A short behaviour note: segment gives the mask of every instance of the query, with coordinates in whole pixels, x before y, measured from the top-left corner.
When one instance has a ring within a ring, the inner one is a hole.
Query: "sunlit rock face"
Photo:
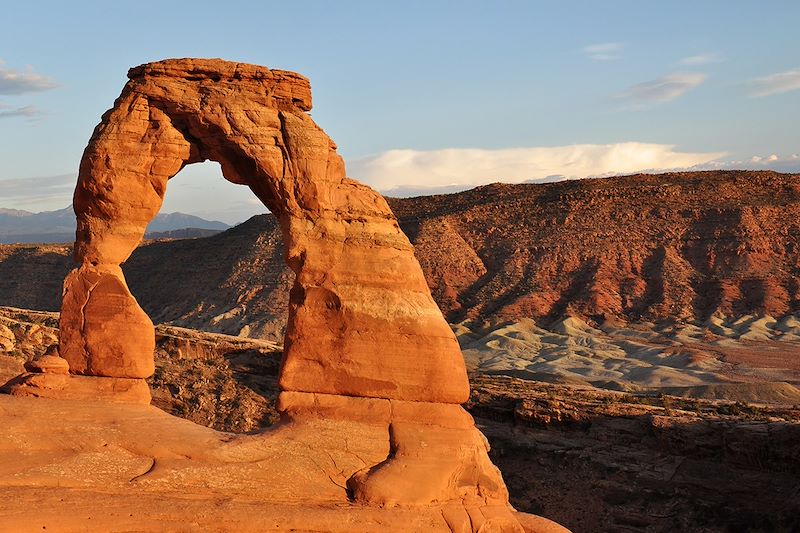
[[[169,180],[187,164],[207,160],[219,161],[226,180],[248,186],[279,219],[286,242],[286,260],[297,276],[292,289],[281,384],[285,390],[405,400],[460,403],[467,399],[468,385],[458,345],[430,294],[412,248],[383,198],[373,190],[346,177],[344,164],[332,140],[310,119],[311,97],[309,80],[295,73],[217,60],[180,59],[152,63],[131,69],[124,91],[96,129],[83,156],[74,201],[78,224],[75,258],[82,266],[68,278],[61,322],[65,336],[60,350],[75,372],[101,376],[143,378],[152,372],[152,326],[128,291],[118,265],[126,260],[141,239],[148,223],[159,211]],[[121,319],[99,320],[100,313]]]
[[[417,507],[433,514],[436,524],[423,530],[523,532],[519,519],[508,504],[508,492],[498,469],[488,460],[488,443],[461,405],[470,396],[465,365],[455,337],[432,298],[414,251],[384,199],[377,192],[346,177],[344,164],[334,144],[306,113],[311,109],[310,83],[298,74],[218,60],[179,59],[148,64],[129,70],[129,82],[94,132],[84,153],[74,199],[77,224],[75,259],[79,264],[65,279],[60,322],[60,355],[67,364],[38,366],[59,371],[32,373],[11,385],[12,394],[126,403],[149,403],[145,379],[153,373],[154,326],[127,287],[120,265],[129,257],[160,208],[169,180],[187,164],[208,160],[219,161],[226,180],[247,186],[276,216],[282,229],[286,261],[294,273],[280,379],[282,424],[255,439],[202,436],[204,453],[191,454],[201,464],[158,467],[159,476],[170,477],[172,468],[185,486],[187,468],[211,468],[198,482],[206,484],[234,462],[240,470],[216,490],[226,494],[258,478],[259,498],[344,505],[356,502],[365,508]],[[155,456],[165,445],[157,441],[142,444],[145,454]],[[335,473],[319,467],[332,460]],[[284,452],[263,454],[270,448]],[[337,438],[325,440],[326,431]]]

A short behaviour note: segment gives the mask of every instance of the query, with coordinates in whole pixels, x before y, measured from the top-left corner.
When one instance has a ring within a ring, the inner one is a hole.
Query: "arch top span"
[[[74,199],[77,222],[75,259],[81,265],[66,278],[61,319],[61,353],[74,373],[121,378],[145,378],[153,371],[153,326],[128,290],[120,267],[141,240],[147,225],[159,210],[170,178],[186,165],[208,159],[219,162],[226,180],[249,187],[279,219],[284,235],[286,260],[296,276],[291,294],[280,385],[286,391],[460,404],[468,398],[466,371],[457,341],[432,298],[411,246],[384,199],[372,189],[348,178],[334,142],[310,119],[311,91],[307,78],[291,72],[220,60],[172,59],[132,68],[122,93],[94,131],[82,158]]]
[[[173,80],[180,79],[189,82],[207,82],[233,84],[240,88],[247,84],[253,84],[257,93],[259,89],[267,89],[276,107],[281,103],[293,106],[303,111],[312,110],[311,86],[307,78],[295,72],[269,68],[257,65],[213,59],[167,59],[130,68],[126,77],[134,81],[160,77]]]

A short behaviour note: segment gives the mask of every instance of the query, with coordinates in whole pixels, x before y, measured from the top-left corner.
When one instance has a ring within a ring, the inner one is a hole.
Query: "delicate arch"
[[[290,294],[289,315],[280,383],[282,390],[460,404],[468,398],[468,382],[458,343],[431,296],[412,248],[384,199],[375,191],[346,177],[345,166],[332,141],[310,118],[311,98],[309,82],[298,74],[251,65],[214,60],[178,59],[147,64],[129,70],[130,81],[96,128],[83,155],[73,202],[78,222],[74,259],[81,265],[66,278],[61,318],[61,353],[74,373],[140,379],[153,373],[153,325],[129,292],[120,267],[142,239],[146,226],[160,208],[169,179],[188,164],[210,159],[219,162],[226,180],[248,186],[279,219],[284,236],[286,260],[297,276]]]

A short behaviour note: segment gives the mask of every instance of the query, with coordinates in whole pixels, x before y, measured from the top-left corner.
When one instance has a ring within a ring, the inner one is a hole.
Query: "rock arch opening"
[[[148,226],[145,238],[159,238],[138,246],[122,266],[129,287],[139,304],[154,322],[205,330],[209,332],[259,338],[282,344],[287,321],[289,289],[295,277],[283,259],[283,241],[277,220],[247,187],[225,181],[217,162],[190,164],[169,180],[161,210],[155,220],[183,228],[203,221],[167,213],[191,213],[216,223],[208,225],[212,230],[185,230],[153,234],[153,224]],[[237,225],[222,232],[216,221]]]
[[[214,230],[218,222],[233,226],[244,222],[253,216],[260,215],[269,211],[258,198],[245,186],[233,184],[224,179],[220,165],[213,161],[206,161],[185,166],[179,173],[169,180],[166,192],[159,214],[180,213],[196,216],[206,221],[214,223]],[[147,236],[154,231],[148,225]]]

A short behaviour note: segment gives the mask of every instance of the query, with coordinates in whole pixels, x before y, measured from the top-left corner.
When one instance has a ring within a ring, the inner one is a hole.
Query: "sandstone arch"
[[[74,201],[78,224],[74,259],[81,265],[66,280],[61,323],[61,353],[75,373],[118,378],[144,378],[152,374],[153,326],[128,291],[120,267],[140,241],[148,222],[158,213],[169,180],[186,165],[208,159],[219,162],[226,180],[248,186],[279,219],[287,245],[286,260],[297,275],[291,297],[280,384],[283,390],[417,401],[463,403],[469,395],[466,374],[457,342],[433,300],[410,245],[381,195],[346,177],[344,164],[333,142],[310,118],[311,98],[309,81],[295,73],[224,61],[188,59],[151,63],[129,70],[129,82],[95,130],[83,156]]]
[[[149,406],[127,411],[168,429],[140,446],[153,462],[143,476],[149,476],[157,460],[161,466],[148,482],[170,493],[201,469],[203,491],[216,474],[231,482],[255,480],[256,496],[347,508],[355,500],[359,510],[411,505],[430,514],[430,531],[522,533],[519,517],[508,504],[508,494],[500,473],[488,458],[488,443],[459,404],[468,399],[469,387],[458,343],[432,298],[409,243],[381,195],[348,178],[334,144],[306,113],[311,108],[310,83],[298,74],[219,60],[179,59],[147,64],[129,70],[129,82],[94,132],[82,159],[74,200],[78,224],[74,257],[80,265],[65,278],[60,327],[60,353],[69,367],[53,353],[40,360],[33,372],[16,378],[7,390],[14,395],[150,403],[145,378],[153,372],[154,326],[128,290],[120,265],[133,251],[160,206],[169,179],[187,164],[209,159],[220,162],[225,179],[248,186],[279,218],[286,245],[286,259],[295,274],[280,382],[281,424],[258,436],[195,435],[199,429],[156,418]],[[563,532],[562,528],[546,521],[525,530]],[[230,489],[224,480],[213,494],[226,495]],[[125,443],[114,427],[107,438]],[[131,495],[131,479],[125,478],[123,495]],[[170,438],[173,430],[190,439]]]

